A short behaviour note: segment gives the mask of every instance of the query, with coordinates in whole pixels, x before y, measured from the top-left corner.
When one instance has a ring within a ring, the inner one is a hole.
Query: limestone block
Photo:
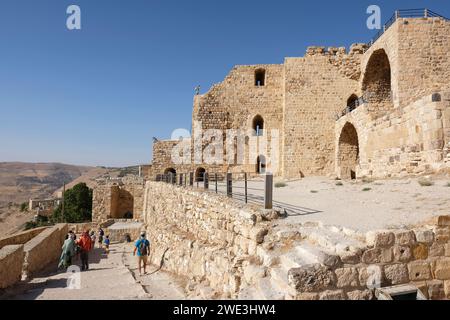
[[[24,245],[7,245],[0,249],[0,289],[6,288],[12,285],[21,280],[22,272],[22,268],[24,260]]]
[[[415,234],[413,231],[399,231],[395,233],[395,243],[399,245],[412,245],[416,243],[416,239]]]
[[[369,288],[373,288],[382,286],[386,284],[385,278],[383,274],[383,270],[381,266],[377,265],[370,265],[372,266],[367,266],[361,267],[358,269],[360,285]]]
[[[303,293],[298,293],[295,298],[295,300],[319,300],[319,294],[317,293],[301,292]]]
[[[390,232],[385,232],[381,233],[378,233],[375,238],[375,244],[374,242],[375,247],[389,247],[393,245],[395,240],[395,238],[394,233]]]
[[[372,248],[374,249],[369,249],[367,250],[363,253],[361,261],[366,264],[387,263],[392,262],[393,254],[392,255],[392,250],[391,248],[387,249],[379,248]]]
[[[319,264],[313,264],[302,267],[290,269],[288,273],[288,283],[298,291],[303,292],[313,292],[322,291],[327,289],[336,285],[336,279],[334,273],[329,269]]]
[[[345,300],[346,298],[343,290],[328,290],[321,293],[320,294],[319,300]]]
[[[434,243],[430,246],[428,255],[431,257],[445,256],[445,246],[442,244],[436,243]]]
[[[415,245],[412,250],[414,259],[419,260],[423,260],[427,259],[428,255],[428,246],[424,244],[420,243],[419,243]]]
[[[406,265],[404,264],[395,264],[391,265],[388,265],[384,266],[384,272],[386,279],[390,281],[392,285],[401,284],[409,282],[408,270]]]
[[[450,243],[448,243],[444,245],[445,251],[445,256],[450,257]]]
[[[444,289],[445,297],[448,299],[450,299],[450,280],[445,280],[444,283]]]
[[[435,262],[434,275],[436,279],[445,280],[450,280],[450,258],[444,258],[440,259]]]
[[[444,285],[444,281],[440,280],[431,280],[426,282],[428,289],[428,295],[429,299],[434,300],[444,299],[445,297]]]
[[[250,239],[254,240],[257,244],[260,244],[264,242],[264,238],[268,233],[268,229],[264,227],[255,227],[250,230]]]
[[[434,240],[434,234],[432,230],[416,230],[415,233],[417,242],[419,242],[427,244],[431,244]]]
[[[393,248],[394,261],[401,262],[408,262],[410,261],[412,257],[412,254],[411,250],[409,246],[403,246],[395,245]]]
[[[337,280],[337,287],[339,288],[352,287],[358,287],[359,285],[359,276],[357,268],[353,267],[349,267],[347,268],[340,268],[335,270],[335,272]]]
[[[347,252],[344,254],[340,255],[340,256],[342,263],[347,264],[356,264],[360,263],[361,259],[361,252],[362,251],[358,250],[354,252]]]
[[[266,275],[266,269],[265,267],[252,264],[250,264],[243,268],[243,273],[244,279],[248,285],[256,283],[257,280],[265,277]]]
[[[373,296],[373,294],[371,290],[356,290],[348,292],[347,291],[347,296],[349,300],[372,300]]]
[[[408,263],[408,267],[409,277],[411,281],[426,280],[432,279],[431,278],[431,271],[429,263],[428,263],[424,261],[415,261]]]
[[[441,243],[445,243],[449,242],[450,238],[450,227],[438,227],[437,229],[436,227],[435,236],[436,242]]]
[[[445,215],[447,216],[439,216],[438,219],[438,226],[449,227],[450,227],[450,215]]]

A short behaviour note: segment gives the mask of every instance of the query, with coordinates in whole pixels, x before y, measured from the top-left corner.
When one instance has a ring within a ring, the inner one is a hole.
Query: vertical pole
[[[428,16],[428,9],[425,9],[424,16],[426,19]]]
[[[245,203],[248,203],[248,196],[247,181],[247,173],[244,173],[245,187]]]
[[[187,186],[187,182],[188,176],[187,178],[187,173],[185,173],[184,176],[184,184],[185,188]]]
[[[272,209],[273,207],[273,176],[271,173],[267,173],[265,176],[265,195],[264,197],[265,209]]]
[[[62,209],[61,214],[62,222],[64,222],[65,210],[65,194],[66,186],[65,181],[63,185],[62,202]]]
[[[194,173],[192,172],[189,173],[190,177],[190,181],[189,181],[191,188],[193,185]]]
[[[204,175],[204,189],[207,189],[205,190],[209,189],[209,176],[207,172],[205,172]]]
[[[215,174],[215,189],[216,195],[218,192],[218,176],[216,172]]]
[[[180,173],[179,178],[179,185],[182,186],[183,184],[183,175],[184,174]]]
[[[232,197],[232,173],[227,173],[227,195],[228,197]]]

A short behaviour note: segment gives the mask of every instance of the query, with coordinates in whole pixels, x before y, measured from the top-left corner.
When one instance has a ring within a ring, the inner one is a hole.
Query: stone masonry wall
[[[366,105],[362,105],[351,113],[343,117],[337,121],[335,130],[336,140],[336,160],[339,156],[339,142],[344,126],[349,123],[356,128],[359,144],[359,165],[357,169],[357,177],[365,176],[382,177],[429,173],[448,168],[450,163],[449,151],[450,97],[450,92],[440,92],[437,99],[430,95],[402,108],[402,111],[393,112],[385,117],[373,120],[367,110]],[[337,159],[336,164],[336,172],[339,177],[341,168]]]
[[[37,228],[18,233],[13,235],[2,238],[0,238],[0,249],[7,245],[13,245],[24,244],[48,228],[49,227],[39,227],[41,228]]]
[[[22,272],[22,268],[24,257],[23,245],[7,245],[0,249],[0,289],[6,288],[12,285],[21,280]]]
[[[268,222],[263,222],[263,217],[271,213],[262,211],[255,207],[242,205],[224,197],[187,188],[178,187],[164,183],[150,181],[146,183],[144,213],[144,221],[147,226],[148,236],[151,242],[151,261],[158,266],[162,263],[164,269],[189,277],[197,283],[204,283],[218,291],[226,294],[230,297],[239,290],[241,276],[239,268],[245,258],[255,254],[257,246],[263,242],[264,236],[267,232],[266,226]]]
[[[59,224],[47,229],[26,243],[25,242],[24,249],[25,257],[23,267],[23,272],[27,277],[45,268],[49,263],[55,263],[61,254],[61,248],[68,231],[68,224]]]
[[[450,216],[440,216],[436,225],[413,230],[406,230],[370,232],[367,236],[368,246],[351,255],[340,256],[332,261],[337,262],[332,266],[314,264],[291,269],[288,276],[290,285],[297,290],[296,299],[365,299],[373,299],[375,287],[381,287],[404,284],[412,284],[418,287],[428,299],[441,299],[450,298]]]

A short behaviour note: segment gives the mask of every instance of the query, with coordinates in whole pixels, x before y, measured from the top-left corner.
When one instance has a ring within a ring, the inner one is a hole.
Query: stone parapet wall
[[[204,282],[216,290],[230,296],[237,292],[240,284],[239,267],[244,259],[256,253],[257,247],[262,242],[267,231],[268,222],[262,221],[274,212],[266,212],[255,207],[239,204],[225,197],[213,194],[175,186],[159,182],[148,181],[146,185],[144,211],[144,221],[147,226],[148,236],[151,242],[151,261],[157,265],[162,264],[164,269],[189,277],[199,283]]]
[[[6,288],[20,281],[22,274],[22,269],[24,258],[24,246],[20,244],[21,245],[7,245],[0,249],[0,289]]]
[[[25,259],[24,258],[23,272],[27,277],[43,269],[51,263],[56,263],[61,254],[61,248],[68,231],[68,224],[59,224],[47,229],[29,241],[24,245]]]
[[[0,238],[0,249],[4,247],[4,246],[11,245],[24,244],[42,232],[48,228],[49,227],[39,227],[41,228],[37,228],[18,233],[13,235],[2,238]]]

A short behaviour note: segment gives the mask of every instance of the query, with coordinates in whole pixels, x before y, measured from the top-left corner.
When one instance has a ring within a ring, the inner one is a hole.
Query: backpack
[[[148,249],[147,240],[141,240],[139,244],[139,250],[140,256],[147,256],[148,254]]]

